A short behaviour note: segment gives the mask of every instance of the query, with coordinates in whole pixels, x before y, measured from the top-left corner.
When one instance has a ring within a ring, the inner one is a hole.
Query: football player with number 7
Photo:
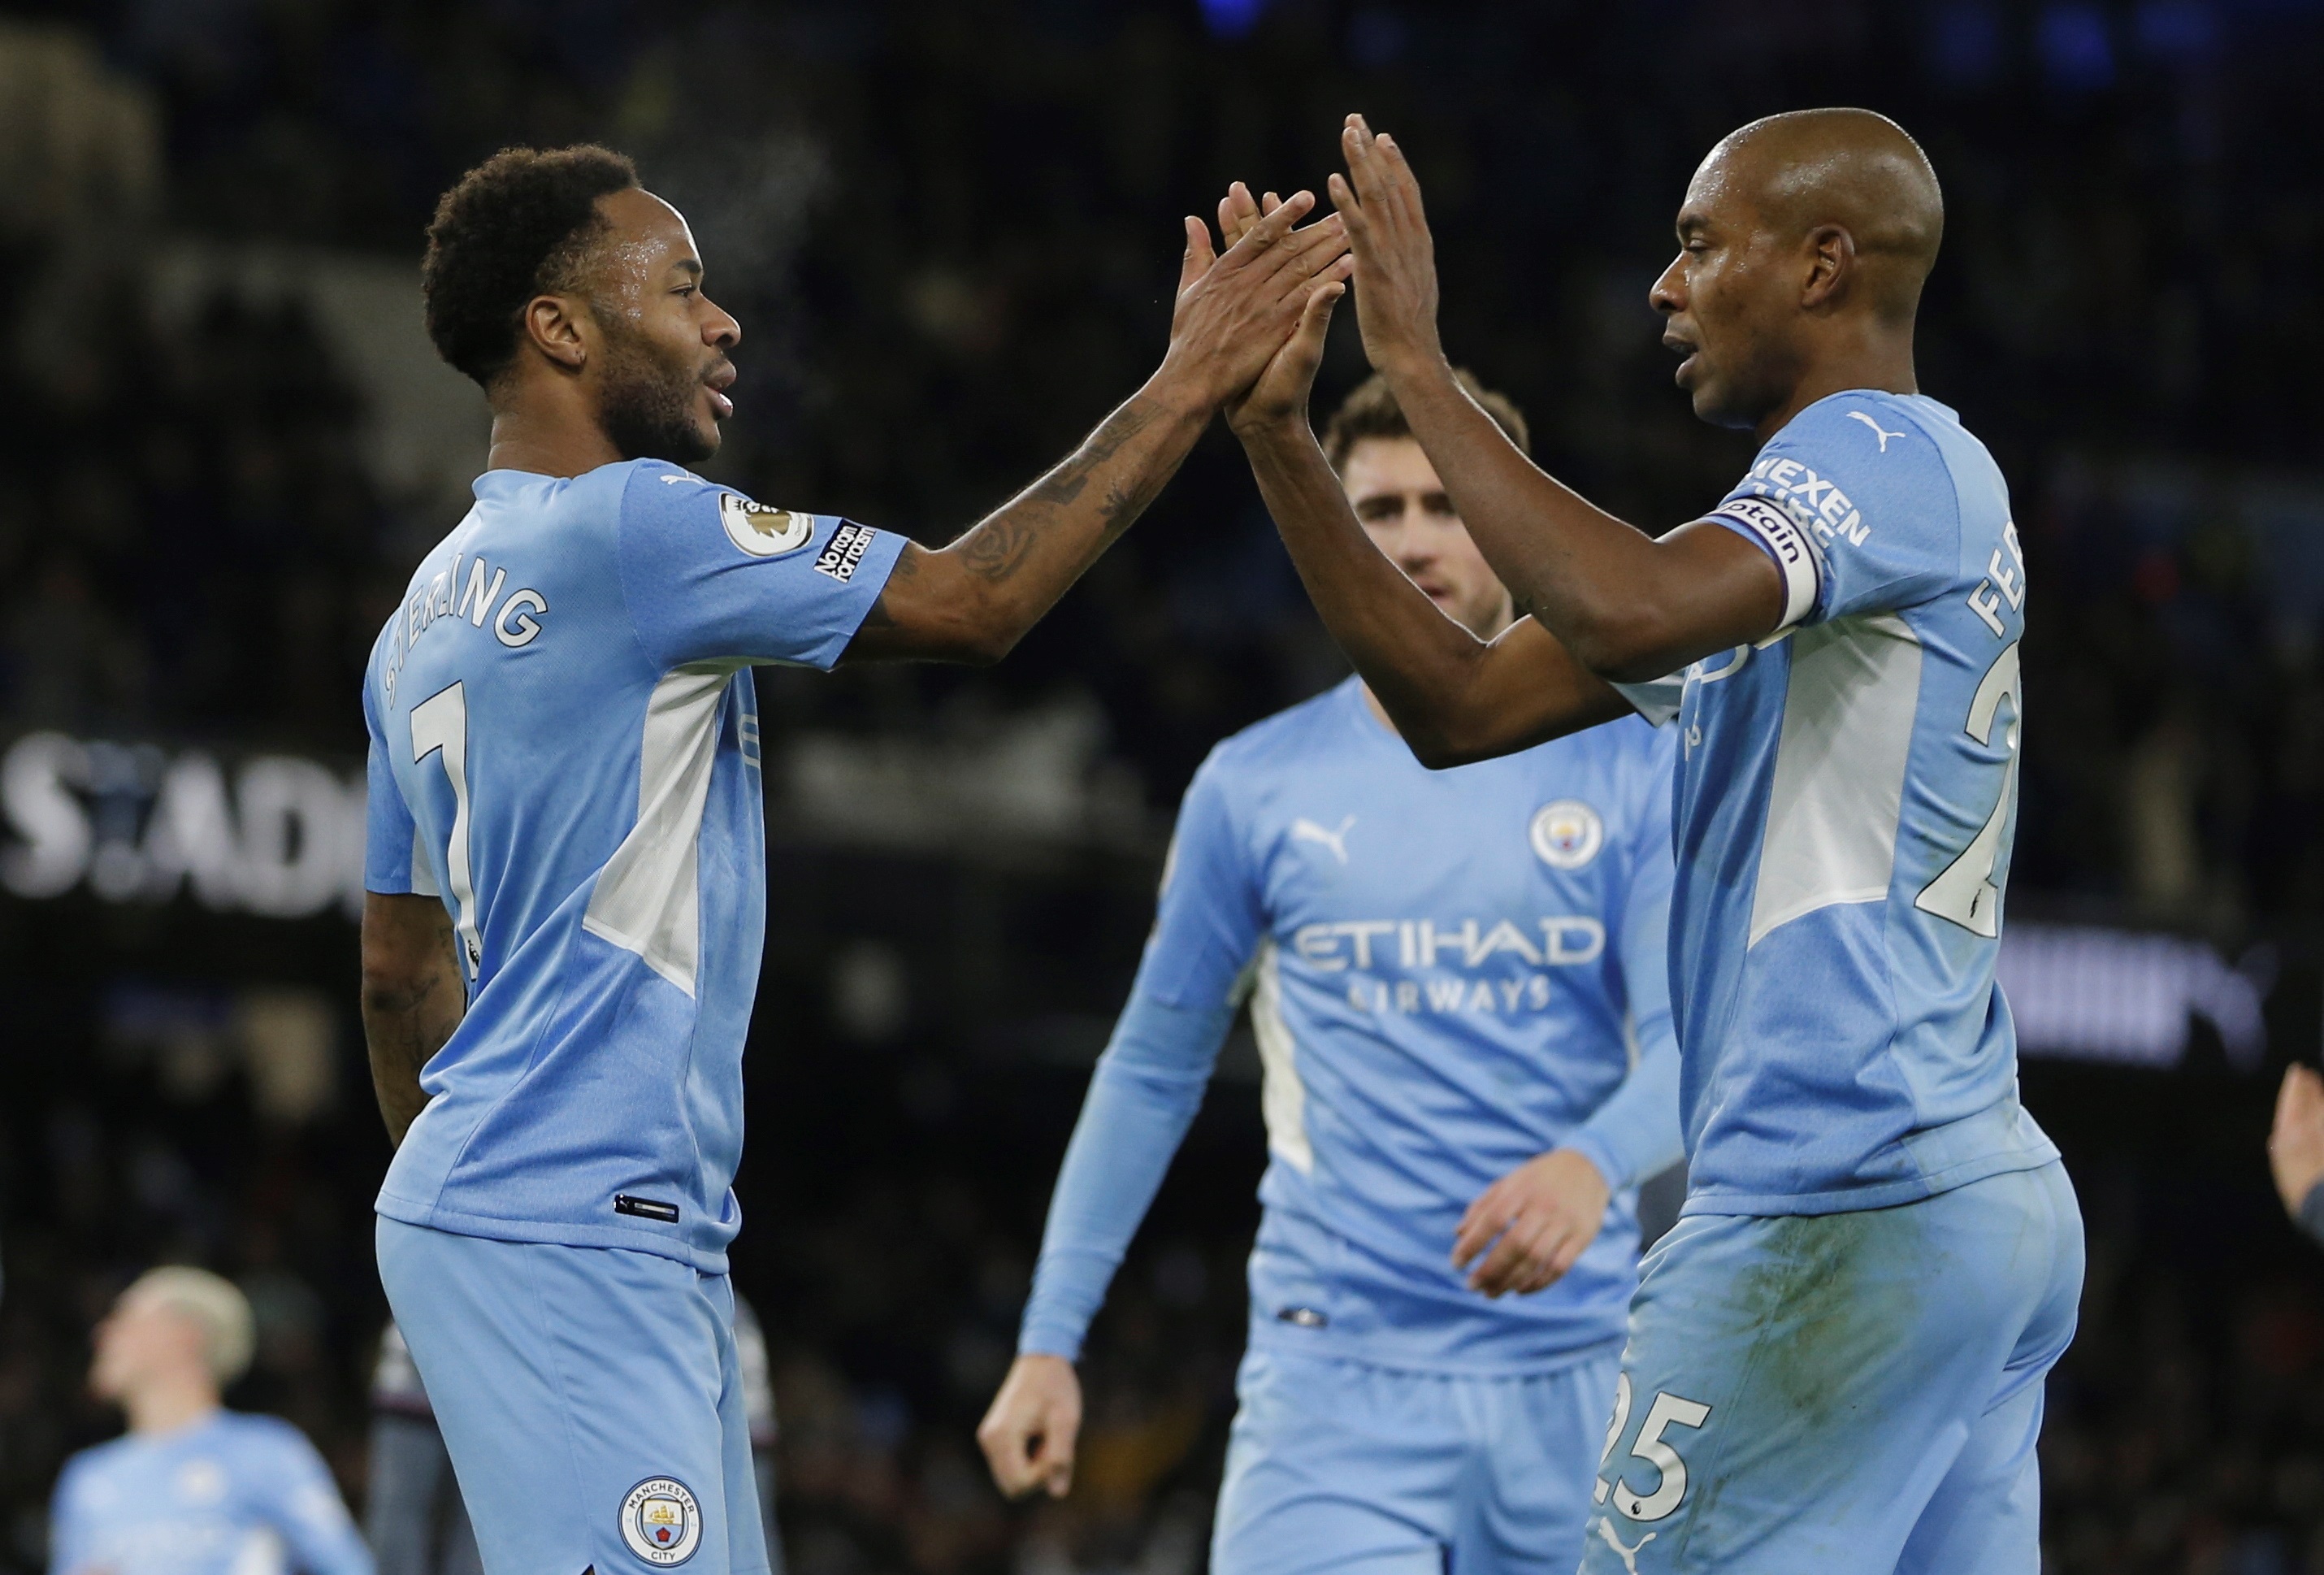
[[[741,327],[704,293],[704,262],[683,216],[641,187],[629,160],[586,147],[504,151],[469,173],[438,206],[422,274],[429,330],[443,357],[484,387],[493,440],[473,510],[421,561],[374,646],[362,695],[370,743],[362,1009],[376,1092],[396,1151],[377,1202],[381,1279],[441,1427],[488,1575],[687,1567],[689,1575],[756,1575],[768,1570],[727,1265],[742,1125],[742,1055],[760,967],[768,874],[753,667],[906,659],[991,662],[1006,652],[1154,499],[1225,401],[1248,387],[1314,292],[1345,276],[1338,218],[1294,228],[1314,199],[1303,193],[1221,255],[1191,216],[1167,348],[1155,374],[1056,466],[942,549],[835,516],[767,506],[687,469],[718,451]]]
[[[1763,447],[1745,478],[1714,510],[1655,539],[1596,508],[1532,465],[1459,386],[1438,342],[1435,265],[1416,180],[1400,149],[1351,115],[1330,192],[1350,230],[1362,343],[1522,617],[1489,643],[1442,616],[1365,540],[1316,446],[1304,410],[1331,306],[1317,303],[1230,418],[1321,614],[1416,751],[1440,763],[1502,755],[1571,728],[1596,675],[1680,729],[1671,970],[1692,1190],[1681,1219],[1645,1266],[1582,1559],[1586,1571],[2034,1573],[2039,1568],[2037,1441],[2045,1375],[2071,1338],[2083,1266],[2082,1224],[2056,1151],[2018,1102],[2014,1026],[1994,976],[2016,800],[2025,574],[2002,475],[1952,410],[1919,392],[1913,355],[1916,306],[1942,232],[1941,189],[1919,145],[1884,116],[1839,108],[1771,116],[1732,133],[1701,164],[1677,217],[1681,251],[1650,291],[1699,418],[1754,431]],[[1684,672],[1675,696],[1639,682]]]

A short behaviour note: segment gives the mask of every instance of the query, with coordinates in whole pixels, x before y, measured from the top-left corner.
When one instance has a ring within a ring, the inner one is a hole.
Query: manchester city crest
[[[1588,864],[1599,852],[1603,842],[1603,822],[1596,809],[1578,799],[1561,799],[1544,806],[1534,816],[1529,828],[1529,843],[1536,854],[1551,868],[1572,871]]]
[[[701,1512],[695,1496],[683,1483],[667,1477],[645,1479],[626,1495],[621,1509],[621,1530],[626,1545],[641,1559],[653,1565],[666,1567],[685,1563],[698,1548],[702,1526]]]
[[[722,524],[733,545],[752,557],[774,557],[805,547],[813,536],[813,515],[770,507],[730,492],[720,494],[719,509]]]

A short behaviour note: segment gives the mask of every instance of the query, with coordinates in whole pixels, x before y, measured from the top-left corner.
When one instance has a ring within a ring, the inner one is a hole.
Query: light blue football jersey
[[[370,750],[366,887],[374,892],[439,895],[451,916],[469,994],[467,1015],[420,1077],[430,1101],[395,1155],[376,1204],[381,1214],[411,1224],[506,1239],[643,1248],[721,1273],[739,1218],[730,1187],[742,1140],[742,1055],[761,962],[767,879],[753,664],[833,666],[879,594],[904,539],[838,519],[769,509],[659,460],[609,465],[573,479],[499,470],[478,478],[469,514],[423,561],[373,651],[364,690]]]
[[[77,1453],[66,1465],[53,1497],[50,1561],[51,1575],[371,1575],[373,1561],[316,1448],[293,1425],[274,1417],[222,1411],[164,1435],[129,1434]]]
[[[1531,1370],[1605,1349],[1620,1337],[1637,1264],[1634,1184],[1678,1159],[1676,1062],[1666,976],[1673,739],[1632,717],[1491,761],[1430,772],[1372,712],[1353,679],[1222,742],[1196,774],[1184,799],[1151,938],[1121,1020],[1102,1062],[1056,1187],[1019,1348],[1072,1356],[1200,1098],[1240,989],[1249,989],[1270,1157],[1259,1190],[1265,1212],[1250,1266],[1252,1344],[1443,1373]],[[1538,1294],[1488,1300],[1449,1261],[1458,1220],[1477,1194],[1512,1168],[1561,1145],[1586,1154],[1616,1190],[1600,1233],[1564,1278]]]
[[[1709,518],[1764,547],[1783,574],[1787,606],[1777,635],[1692,667],[1681,702],[1672,975],[1690,1164],[1689,1212],[1778,1214],[1884,1207],[2055,1158],[2055,1150],[2018,1103],[2015,1031],[1995,971],[2017,797],[2025,570],[2003,478],[1987,451],[1935,400],[1857,391],[1818,401],[1766,444],[1746,478]]]

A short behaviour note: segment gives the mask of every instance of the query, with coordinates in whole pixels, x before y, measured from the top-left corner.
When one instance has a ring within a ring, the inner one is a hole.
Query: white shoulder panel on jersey
[[[1314,1153],[1305,1125],[1305,1090],[1296,1064],[1295,1043],[1283,1012],[1277,948],[1271,938],[1262,943],[1253,972],[1254,984],[1250,1014],[1262,1066],[1262,1112],[1270,1152],[1305,1175],[1314,1173]]]
[[[1803,628],[1792,635],[1790,672],[1747,946],[1793,919],[1826,906],[1883,900],[1892,881],[1904,779],[1916,714],[1923,657],[1920,640],[1901,617],[1885,613]]]
[[[690,995],[694,994],[698,950],[697,844],[715,760],[720,704],[737,663],[692,665],[666,675],[651,692],[643,725],[637,822],[603,870],[582,922],[584,929],[640,956],[651,969]]]

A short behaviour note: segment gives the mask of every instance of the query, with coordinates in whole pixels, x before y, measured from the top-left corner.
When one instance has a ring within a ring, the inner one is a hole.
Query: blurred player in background
[[[372,1575],[373,1563],[322,1459],[307,1438],[287,1421],[224,1410],[221,1391],[247,1369],[255,1337],[250,1304],[232,1283],[201,1269],[174,1266],[152,1269],[130,1285],[95,1331],[90,1389],[127,1414],[127,1434],[72,1456],[57,1483],[51,1531],[51,1575]]]
[[[1416,760],[1362,682],[1351,679],[1219,745],[1186,791],[1142,969],[1093,1080],[1056,1186],[1015,1365],[979,1432],[999,1484],[1010,1494],[1069,1486],[1082,1405],[1074,1362],[1091,1319],[1197,1107],[1236,1007],[1247,990],[1262,1061],[1269,1158],[1250,1278],[1251,1320],[1211,1561],[1221,1575],[1334,1570],[1536,1570],[1568,1575],[1577,1559],[1638,1259],[1635,1184],[1678,1160],[1677,1059],[1666,994],[1672,739],[1634,717],[1458,771],[1432,772]],[[1382,380],[1352,393],[1323,439],[1355,519],[1443,616],[1486,640],[1512,621],[1511,597],[1483,560]],[[1526,429],[1514,406],[1464,378],[1463,386],[1519,448]]]
[[[1923,151],[1895,124],[1867,111],[1826,109],[1757,121],[1721,142],[1695,173],[1677,220],[1682,251],[1651,291],[1699,417],[1754,431],[1764,447],[1747,476],[1711,514],[1655,540],[1591,505],[1536,469],[1453,378],[1437,339],[1435,269],[1417,185],[1399,150],[1351,116],[1342,137],[1351,173],[1332,182],[1358,258],[1362,339],[1486,556],[1529,616],[1490,642],[1443,617],[1369,547],[1305,422],[1303,405],[1332,302],[1322,299],[1232,419],[1318,608],[1400,726],[1439,759],[1504,754],[1604,707],[1601,678],[1637,680],[1687,668],[1675,715],[1681,739],[1671,962],[1692,1187],[1681,1220],[1650,1257],[1637,1300],[1584,1556],[1586,1570],[1917,1571],[2031,1575],[2040,1567],[2037,1439],[2044,1376],[2071,1338],[2083,1268],[2080,1218],[2055,1149],[2018,1103],[2015,1032],[1994,974],[2015,816],[2025,568],[1998,467],[1950,410],[1916,391],[1913,322],[1942,229],[1941,194]]]
[[[475,1575],[482,1570],[473,1532],[431,1405],[400,1330],[392,1322],[383,1331],[372,1388],[374,1417],[364,1528],[381,1575]],[[763,1528],[773,1575],[780,1575],[784,1566],[776,1517],[777,1427],[769,1360],[762,1330],[747,1299],[736,1294],[734,1331]]]
[[[1337,219],[1294,231],[1305,194],[1218,258],[1192,218],[1167,351],[1156,374],[1059,465],[940,551],[855,522],[761,504],[685,470],[717,450],[741,327],[704,293],[704,264],[684,219],[605,149],[508,150],[469,173],[440,202],[423,268],[427,327],[442,355],[484,387],[493,416],[490,457],[471,512],[421,563],[373,652],[362,698],[371,739],[362,1006],[378,1095],[397,1151],[377,1201],[381,1278],[433,1404],[491,1575],[677,1566],[706,1575],[766,1570],[727,1268],[742,1114],[742,1055],[760,966],[767,874],[753,663],[829,668],[844,658],[991,662],[1006,652],[1157,494],[1228,396],[1250,383],[1314,294],[1348,270]]]

